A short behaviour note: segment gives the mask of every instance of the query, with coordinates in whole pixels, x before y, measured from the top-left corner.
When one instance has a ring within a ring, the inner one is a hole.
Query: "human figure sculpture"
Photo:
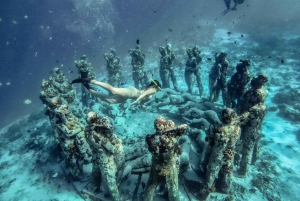
[[[240,114],[249,110],[250,108],[259,103],[263,103],[268,93],[268,91],[262,87],[268,82],[268,76],[265,74],[259,74],[259,75],[253,78],[250,83],[251,87],[249,90],[244,93],[242,97],[241,96],[237,104],[236,110],[238,114]]]
[[[257,159],[259,147],[259,141],[261,137],[262,122],[267,112],[266,107],[264,103],[265,98],[267,95],[268,91],[262,88],[267,83],[268,79],[267,75],[263,74],[259,74],[259,75],[255,77],[251,80],[251,84],[252,88],[247,91],[242,97],[238,103],[237,108],[237,113],[242,113],[248,111],[249,113],[249,117],[247,121],[241,127],[241,135],[242,149],[241,153],[242,157],[240,163],[240,167],[238,171],[238,176],[245,176],[247,172],[249,164],[254,164]]]
[[[76,60],[74,61],[76,68],[77,66],[78,72],[78,77],[81,78],[86,78],[88,77],[95,78],[96,76],[92,66],[91,63],[88,63],[88,59],[86,55],[82,55],[80,58],[80,60]],[[81,100],[83,105],[87,107],[89,107],[89,104],[90,96],[87,92],[86,88],[83,85],[81,88]]]
[[[241,60],[236,67],[237,72],[235,73],[227,83],[227,94],[225,103],[226,107],[233,108],[235,108],[237,104],[239,98],[242,97],[245,92],[247,88],[247,86],[250,80],[251,76],[249,69],[250,64],[250,60]]]
[[[198,46],[196,46],[191,49],[192,48],[187,48],[187,51],[188,59],[186,63],[185,72],[185,80],[188,86],[188,93],[192,93],[192,88],[194,77],[196,78],[197,83],[199,91],[200,96],[202,96],[203,88],[202,82],[201,80],[200,67],[199,65],[202,60],[201,56],[200,55],[201,52]]]
[[[64,104],[68,104],[69,105],[72,112],[76,117],[81,117],[82,113],[82,111],[80,107],[79,106],[79,101],[76,96],[76,92],[75,88],[71,85],[63,73],[59,68],[55,68],[52,70],[52,74],[49,79],[50,80],[43,80],[42,83],[42,87],[43,91],[41,91],[40,96],[40,98],[45,105],[47,105],[52,98],[59,96],[62,100]]]
[[[171,44],[167,44],[167,46],[165,47],[160,46],[159,49],[160,55],[161,53],[160,66],[160,77],[162,81],[162,84],[163,88],[170,88],[170,81],[169,81],[171,77],[171,79],[173,83],[174,89],[178,91],[178,87],[177,82],[175,75],[173,64],[175,59],[176,59],[175,53],[171,50]]]
[[[54,96],[48,104],[47,109],[47,113],[49,116],[51,124],[55,131],[56,137],[62,149],[62,153],[64,157],[67,167],[74,179],[82,179],[84,175],[83,174],[83,164],[88,164],[91,160],[91,150],[85,138],[84,133],[84,126],[73,114],[69,109],[68,105],[64,104],[63,99]]]
[[[140,45],[137,45],[135,49],[131,49],[130,48],[129,53],[132,58],[131,64],[133,68],[132,69],[132,75],[134,83],[134,86],[139,89],[146,86],[148,81],[145,70],[144,71],[145,58],[145,54],[141,52]]]
[[[174,122],[170,120],[166,120],[162,117],[157,117],[154,123],[154,126],[156,130],[156,134],[148,135],[146,137],[146,141],[148,148],[152,155],[152,164],[148,182],[146,186],[145,193],[143,199],[145,201],[152,201],[153,199],[154,193],[159,183],[165,178],[168,189],[168,196],[170,201],[179,201],[178,183],[179,161],[179,156],[182,152],[178,144],[179,138],[183,135],[187,128],[187,124],[183,124],[177,127],[176,128]]]
[[[209,85],[210,95],[209,100],[212,102],[217,102],[219,98],[220,92],[222,92],[223,103],[225,104],[227,94],[226,81],[227,71],[229,64],[227,60],[226,61],[227,54],[226,52],[222,52],[220,53],[216,53],[215,56],[215,61],[214,65],[211,69],[210,73],[209,74]]]
[[[77,66],[78,72],[78,76],[81,78],[93,77],[93,78],[95,77],[95,73],[91,64],[92,63],[88,63],[88,59],[86,55],[82,55],[80,58],[80,60],[76,60],[74,61],[76,68]]]
[[[209,193],[214,191],[217,182],[219,185],[222,192],[227,193],[231,187],[232,179],[233,165],[233,161],[235,153],[235,145],[239,137],[240,128],[240,124],[247,118],[248,113],[243,114],[241,117],[238,117],[234,110],[229,108],[225,108],[221,113],[221,117],[222,125],[215,125],[211,126],[207,132],[206,140],[209,144],[206,150],[205,155],[204,161],[208,161],[207,165],[203,163],[203,168],[205,171],[205,176],[203,188],[200,193],[202,199],[205,200],[209,194]]]
[[[116,56],[116,52],[112,47],[110,53],[104,53],[104,55],[103,55],[107,63],[106,67],[108,74],[108,83],[113,86],[116,87],[121,87],[121,69],[120,58]]]
[[[249,111],[249,116],[247,121],[241,127],[241,133],[242,149],[241,153],[242,157],[241,157],[239,170],[237,172],[237,176],[244,177],[247,173],[249,164],[255,164],[256,161],[258,156],[259,146],[259,141],[262,135],[261,133],[263,120],[267,113],[267,111],[266,107],[264,103],[259,103],[250,108]]]
[[[93,112],[89,112],[86,118],[88,125],[85,130],[85,134],[87,137],[88,142],[93,150],[93,168],[92,172],[93,182],[95,186],[95,189],[100,188],[100,181],[95,179],[101,174],[101,178],[104,178],[112,198],[115,201],[121,201],[122,199],[118,189],[118,186],[124,169],[125,159],[124,151],[123,147],[122,142],[113,131],[113,127],[107,117],[100,118],[97,113]]]

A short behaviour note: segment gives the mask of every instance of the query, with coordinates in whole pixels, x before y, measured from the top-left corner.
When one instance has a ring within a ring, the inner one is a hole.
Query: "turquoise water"
[[[239,179],[233,171],[231,190],[226,194],[217,191],[209,195],[208,200],[255,200],[300,200],[297,190],[299,186],[299,140],[299,68],[299,14],[300,4],[295,0],[287,2],[262,0],[258,2],[245,2],[224,16],[220,15],[226,7],[223,1],[160,1],[156,0],[147,2],[133,1],[99,1],[93,0],[83,1],[71,0],[60,2],[27,0],[21,2],[17,1],[1,2],[0,7],[1,46],[0,51],[0,94],[2,116],[0,120],[1,133],[0,160],[0,200],[78,200],[91,199],[95,196],[105,200],[110,200],[106,182],[101,182],[101,192],[84,191],[90,184],[91,163],[85,166],[86,175],[84,181],[74,182],[65,165],[59,144],[39,96],[43,79],[48,80],[53,68],[58,67],[65,75],[68,82],[78,77],[74,61],[79,60],[82,55],[86,55],[95,72],[97,80],[107,81],[106,62],[102,55],[114,48],[121,61],[122,69],[121,81],[124,87],[133,86],[131,60],[128,50],[134,48],[138,38],[142,51],[146,53],[145,68],[148,77],[152,77],[160,81],[159,70],[160,54],[157,47],[170,43],[176,55],[174,67],[181,96],[188,89],[183,75],[187,59],[186,48],[191,48],[196,45],[200,46],[202,60],[200,64],[202,81],[204,88],[203,97],[199,96],[196,83],[193,87],[193,99],[198,103],[209,96],[208,77],[210,70],[214,63],[214,52],[226,51],[229,64],[227,79],[233,74],[240,59],[251,59],[250,71],[252,76],[262,73],[268,74],[269,82],[265,87],[269,92],[265,102],[268,112],[263,122],[261,144],[257,164],[249,166],[247,177]],[[113,104],[101,112],[112,120],[116,135],[123,141],[125,153],[129,153],[130,147],[145,147],[145,135],[156,133],[152,123],[159,116],[173,120],[177,126],[187,122],[177,109],[186,103],[167,102],[167,98],[158,100],[161,105],[150,104],[146,109],[131,107],[123,113],[127,106]],[[202,130],[198,137],[193,137],[187,132],[183,137],[191,141],[189,146],[182,145],[183,153],[189,156],[188,169],[179,175],[179,194],[181,200],[197,200],[197,194],[205,177],[195,171],[198,166],[205,149],[205,134]],[[148,183],[149,170],[142,174],[141,181],[138,180],[139,174],[133,173],[119,184],[119,190],[124,200],[132,200],[135,194],[138,201],[145,190],[139,182]],[[90,106],[84,110],[81,120],[83,122],[88,111],[99,111],[102,101],[92,101]],[[167,200],[167,189],[162,187],[155,194],[154,200]],[[195,182],[196,190],[183,185],[184,178]],[[221,97],[213,107],[218,114],[223,105]],[[80,85],[75,85],[78,100],[82,99]],[[147,150],[140,155],[152,156]],[[203,106],[202,111],[209,110]]]

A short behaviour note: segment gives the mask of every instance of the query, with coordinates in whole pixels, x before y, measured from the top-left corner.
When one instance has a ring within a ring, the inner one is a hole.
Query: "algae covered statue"
[[[246,92],[240,100],[237,106],[237,112],[241,113],[249,111],[249,117],[247,121],[241,126],[241,136],[242,148],[241,153],[242,157],[240,163],[240,167],[238,171],[238,176],[245,176],[247,172],[249,164],[254,164],[257,159],[259,147],[259,142],[262,135],[261,130],[262,132],[262,126],[263,120],[266,115],[267,111],[266,105],[264,103],[265,98],[267,95],[268,91],[262,88],[267,83],[268,79],[267,75],[263,74],[259,74],[259,75],[255,77],[251,80],[251,84],[252,88]]]
[[[248,113],[243,114],[241,117],[238,117],[234,110],[229,108],[225,108],[221,113],[221,117],[222,125],[217,125],[211,126],[207,133],[206,140],[209,144],[206,150],[205,155],[204,161],[208,161],[208,164],[202,163],[202,166],[205,172],[205,177],[204,182],[203,189],[200,190],[201,199],[205,200],[209,194],[209,193],[213,192],[216,186],[219,186],[221,191],[224,193],[228,193],[231,186],[232,181],[233,163],[235,152],[235,145],[239,138],[240,126],[248,117]]]
[[[145,54],[141,51],[140,46],[141,45],[137,45],[135,49],[131,49],[130,48],[129,53],[132,58],[131,64],[132,66],[132,75],[134,83],[134,86],[139,89],[140,88],[145,87],[148,81],[145,70],[144,71],[145,58]],[[139,87],[140,86],[142,87]]]
[[[96,76],[92,66],[91,63],[88,63],[88,59],[86,55],[82,55],[80,58],[80,60],[76,60],[74,61],[76,68],[77,66],[78,72],[78,77],[80,78],[84,78],[93,77],[93,78]],[[89,98],[90,98],[88,93],[86,93],[87,91],[83,86],[81,89],[81,100],[84,106],[88,107],[89,105]]]
[[[63,99],[58,97],[54,97],[48,102],[47,113],[49,116],[51,124],[55,132],[56,138],[62,150],[62,154],[64,158],[67,167],[74,179],[78,180],[84,178],[83,164],[86,164],[90,162],[92,153],[88,143],[87,142],[84,133],[84,124],[79,121],[77,117],[76,118],[65,103]]]
[[[227,92],[226,99],[225,103],[226,107],[233,108],[235,108],[239,100],[243,95],[246,92],[247,86],[250,80],[251,76],[249,69],[250,65],[250,60],[242,60],[237,64],[236,68],[236,72],[237,71],[230,79],[227,83]]]
[[[152,201],[153,199],[156,188],[160,182],[166,179],[166,183],[168,190],[168,196],[170,201],[179,201],[178,181],[179,163],[179,155],[181,155],[182,151],[178,143],[179,139],[185,132],[187,128],[187,124],[183,124],[177,127],[175,126],[174,122],[170,120],[166,120],[162,117],[157,117],[154,123],[154,126],[156,130],[156,134],[148,135],[146,137],[146,141],[148,148],[152,155],[152,164],[148,182],[146,186],[145,193],[143,199],[145,201]]]
[[[121,85],[121,69],[120,58],[116,56],[116,52],[112,47],[110,53],[104,53],[104,55],[103,55],[107,63],[106,67],[108,74],[108,83],[115,87],[120,87]]]
[[[229,65],[227,59],[226,61],[227,54],[226,52],[222,52],[220,53],[216,53],[215,56],[215,62],[209,74],[209,85],[210,95],[209,100],[212,102],[217,102],[219,98],[220,92],[222,92],[223,103],[225,104],[227,93],[226,83],[227,69]]]
[[[105,179],[108,188],[112,198],[115,201],[121,201],[122,199],[118,189],[119,183],[124,169],[125,161],[125,157],[122,142],[113,131],[113,127],[107,117],[100,118],[97,113],[93,112],[89,112],[86,118],[88,125],[85,130],[85,134],[87,137],[88,142],[93,150],[93,163],[92,178],[95,190],[100,189],[101,180],[96,179],[100,177]]]
[[[188,86],[188,93],[192,93],[192,87],[194,78],[195,76],[196,80],[198,87],[200,96],[202,96],[203,88],[202,82],[201,80],[200,67],[199,65],[202,60],[201,56],[200,55],[201,52],[198,46],[196,46],[191,49],[192,48],[187,48],[187,51],[188,59],[186,63],[185,72],[185,80]]]
[[[178,87],[173,65],[176,58],[175,54],[171,49],[171,44],[167,44],[167,46],[165,47],[160,46],[159,49],[160,55],[161,53],[160,66],[160,77],[162,81],[162,84],[163,88],[170,88],[170,78],[171,78],[175,90],[178,91]]]

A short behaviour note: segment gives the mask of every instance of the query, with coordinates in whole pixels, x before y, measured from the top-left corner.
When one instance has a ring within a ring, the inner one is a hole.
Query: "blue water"
[[[285,1],[275,0],[246,1],[235,11],[231,11],[223,18],[221,14],[226,7],[222,0],[191,0],[187,1],[177,0],[156,0],[150,1],[128,0],[69,0],[61,1],[20,0],[1,1],[0,3],[0,79],[0,110],[2,114],[0,118],[0,128],[13,123],[18,119],[35,111],[39,111],[43,106],[39,98],[42,80],[49,78],[51,70],[55,67],[60,67],[70,81],[78,76],[74,61],[85,53],[99,78],[106,72],[103,54],[113,47],[121,59],[124,72],[122,80],[129,85],[133,83],[130,72],[131,68],[128,50],[135,47],[135,43],[138,38],[142,48],[146,53],[146,59],[154,76],[158,76],[159,55],[158,46],[165,45],[168,41],[176,51],[178,58],[177,63],[178,69],[183,69],[186,59],[185,48],[199,45],[205,55],[202,69],[207,73],[212,65],[206,58],[213,58],[214,52],[227,50],[229,62],[234,66],[240,59],[249,58],[254,62],[253,75],[268,69],[272,76],[283,84],[299,88],[299,82],[295,77],[299,76],[293,72],[299,66],[300,24],[300,2],[296,0]],[[181,71],[177,69],[178,81],[182,90],[186,90],[184,78],[179,76]],[[288,72],[292,70],[293,79],[283,78],[278,72]],[[207,91],[208,78],[202,77],[203,83]],[[292,124],[294,133],[298,127],[298,122]],[[24,104],[25,99],[30,99],[32,104]],[[282,66],[281,59],[290,65]],[[272,89],[268,100],[271,105]],[[274,128],[264,128],[273,133]],[[299,151],[299,144],[293,144]],[[232,32],[230,38],[227,32]]]

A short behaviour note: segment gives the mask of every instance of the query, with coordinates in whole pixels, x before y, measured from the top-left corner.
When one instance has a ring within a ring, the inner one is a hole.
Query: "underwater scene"
[[[7,201],[199,201],[300,201],[300,34],[300,0],[261,0],[257,1],[243,0],[143,0],[66,0],[62,1],[38,0],[1,0],[0,5],[0,101],[0,139],[0,201]]]

